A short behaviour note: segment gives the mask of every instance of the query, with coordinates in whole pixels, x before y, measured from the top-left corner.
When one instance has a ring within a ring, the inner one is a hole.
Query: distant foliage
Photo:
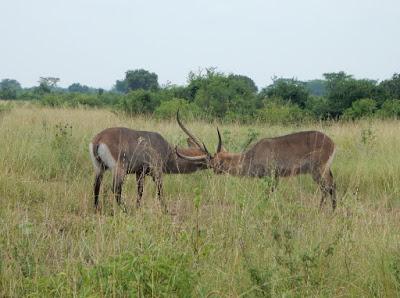
[[[267,87],[261,91],[261,95],[263,95],[269,98],[281,98],[284,102],[296,104],[300,107],[304,108],[310,94],[304,82],[301,82],[295,79],[288,79],[278,78],[280,79],[275,78],[273,84]]]
[[[257,115],[259,120],[260,121],[272,124],[277,124],[279,123],[286,124],[299,123],[311,119],[308,112],[302,109],[298,106],[294,104],[286,103],[281,103],[276,100],[272,100],[266,102],[264,107],[258,111]]]
[[[21,86],[19,82],[13,79],[3,79],[0,83],[0,99],[6,99],[4,100],[11,99],[17,99],[17,97],[21,91],[22,90]]]
[[[91,88],[85,85],[81,85],[80,83],[73,83],[68,87],[68,91],[70,92],[79,93],[87,93],[91,92]]]
[[[314,79],[316,80],[312,80],[305,82],[305,85],[310,94],[314,96],[325,96],[326,94],[326,81],[324,80],[318,79]]]
[[[367,98],[371,98],[373,99],[376,92],[377,82],[372,80],[363,79],[359,80],[355,79],[351,76],[346,74],[343,71],[338,73],[329,73],[323,74],[327,81],[327,92],[326,96],[328,100],[330,108],[330,113],[333,117],[337,118],[341,116],[347,108],[351,108],[352,103],[360,99]]]
[[[377,115],[381,118],[394,118],[399,119],[400,117],[400,100],[388,100],[384,102],[381,108],[377,113]]]
[[[53,77],[41,77],[38,86],[23,89],[16,80],[4,79],[0,82],[0,99],[36,100],[42,105],[53,107],[108,107],[132,116],[140,114],[153,115],[160,119],[173,118],[178,108],[190,118],[216,119],[228,122],[252,123],[256,120],[271,123],[295,123],[313,120],[353,120],[361,118],[400,118],[399,106],[400,94],[400,74],[395,73],[391,78],[380,82],[368,79],[357,79],[343,71],[323,74],[324,79],[301,81],[294,78],[273,78],[273,82],[260,90],[251,78],[238,74],[225,74],[212,67],[189,73],[186,85],[174,85],[169,83],[159,86],[157,74],[144,69],[128,70],[122,80],[117,80],[110,92],[101,88],[94,88],[74,82],[67,89],[57,86],[60,79]]]
[[[375,100],[368,98],[364,99],[357,100],[352,103],[352,107],[345,110],[344,113],[343,117],[346,119],[353,119],[351,120],[368,117],[374,116],[373,115],[377,108],[377,104]]]
[[[179,108],[181,116],[187,119],[198,119],[205,118],[201,111],[200,107],[193,103],[191,103],[183,99],[174,98],[167,101],[160,102],[162,103],[156,108],[155,112],[155,116],[160,119],[172,119],[176,117],[176,114]]]
[[[205,73],[201,72],[197,74],[191,73],[189,76],[189,86],[188,84],[190,100],[192,100],[208,114],[218,118],[224,118],[225,116],[235,114],[238,118],[254,114],[257,107],[257,95],[254,88],[250,82],[242,76],[225,76],[227,75],[215,71],[215,69],[206,69]]]
[[[385,99],[391,98],[400,100],[400,73],[395,73],[392,77],[391,79],[385,80],[381,82],[379,86],[381,87],[383,95]]]
[[[142,90],[144,89],[138,89],[140,90],[131,91],[125,95],[121,97],[118,103],[118,109],[130,115],[144,114],[148,114],[154,112],[155,108],[160,104],[160,97],[157,92]]]

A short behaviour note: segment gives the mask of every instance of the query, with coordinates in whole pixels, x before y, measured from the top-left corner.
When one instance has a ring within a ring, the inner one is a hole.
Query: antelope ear
[[[187,143],[189,148],[198,148],[197,144],[190,138],[187,138]]]

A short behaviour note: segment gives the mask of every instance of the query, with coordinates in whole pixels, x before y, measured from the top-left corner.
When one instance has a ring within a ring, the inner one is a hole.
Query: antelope
[[[97,212],[99,209],[99,193],[103,175],[106,170],[111,170],[113,179],[112,186],[112,190],[118,205],[121,205],[121,196],[124,179],[127,174],[136,174],[137,188],[137,195],[136,206],[140,207],[143,192],[145,176],[148,175],[152,177],[156,185],[158,199],[164,212],[168,212],[166,205],[163,199],[162,173],[191,173],[208,167],[205,163],[188,161],[177,157],[176,151],[186,156],[192,157],[204,154],[202,146],[198,140],[184,128],[183,129],[190,136],[187,140],[189,148],[174,149],[159,133],[155,132],[133,130],[128,128],[120,127],[114,127],[105,129],[96,135],[89,145],[89,150],[95,171],[94,190],[94,205]],[[177,121],[181,125],[178,111],[177,116]]]
[[[325,198],[329,193],[332,203],[332,207],[334,211],[336,207],[336,187],[333,178],[332,172],[330,168],[335,154],[335,145],[331,138],[319,131],[305,131],[273,138],[263,138],[243,153],[229,153],[223,148],[221,135],[217,127],[218,139],[218,145],[216,154],[212,156],[203,143],[203,148],[204,154],[201,156],[188,156],[177,150],[176,154],[183,159],[194,162],[203,162],[208,164],[216,174],[221,174],[225,173],[237,176],[245,176],[256,177],[273,176],[277,182],[279,177],[284,177],[293,176],[301,174],[311,174],[313,179],[319,186],[322,192],[322,197],[320,203],[320,208],[322,208]]]

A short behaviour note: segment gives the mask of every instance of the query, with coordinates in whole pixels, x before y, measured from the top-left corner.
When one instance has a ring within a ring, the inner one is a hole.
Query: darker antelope
[[[321,132],[315,131],[306,131],[273,138],[264,138],[258,142],[245,152],[236,154],[227,152],[223,149],[221,135],[217,128],[219,142],[216,155],[212,156],[204,145],[203,146],[205,153],[201,156],[188,156],[179,151],[176,151],[177,155],[186,160],[196,162],[205,162],[218,174],[226,173],[239,176],[248,176],[255,177],[274,176],[277,182],[278,177],[283,177],[309,173],[320,187],[322,194],[320,205],[321,208],[328,193],[331,196],[333,211],[336,207],[336,196],[335,185],[330,167],[335,153],[335,144],[329,137]]]
[[[150,174],[157,187],[157,196],[160,201],[162,208],[166,213],[167,209],[162,197],[162,173],[191,173],[201,169],[207,168],[207,164],[188,161],[177,157],[176,151],[186,156],[194,157],[200,155],[204,155],[204,152],[199,141],[187,131],[189,135],[188,142],[190,148],[176,150],[159,134],[155,132],[139,131],[121,127],[116,127],[103,130],[95,136],[89,146],[89,150],[95,171],[94,194],[94,203],[96,210],[98,210],[99,192],[104,172],[109,169],[112,171],[113,181],[113,190],[117,203],[121,205],[121,197],[122,187],[124,179],[127,174],[136,174],[137,188],[137,206],[139,207],[142,198],[145,176]],[[180,123],[179,116],[177,115],[178,124]]]

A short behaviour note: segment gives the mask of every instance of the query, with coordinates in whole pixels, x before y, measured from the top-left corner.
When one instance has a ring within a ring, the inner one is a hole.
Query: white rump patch
[[[116,165],[116,161],[111,154],[109,149],[107,145],[102,143],[100,143],[98,149],[98,155],[103,162],[108,168],[112,170],[115,166]]]

